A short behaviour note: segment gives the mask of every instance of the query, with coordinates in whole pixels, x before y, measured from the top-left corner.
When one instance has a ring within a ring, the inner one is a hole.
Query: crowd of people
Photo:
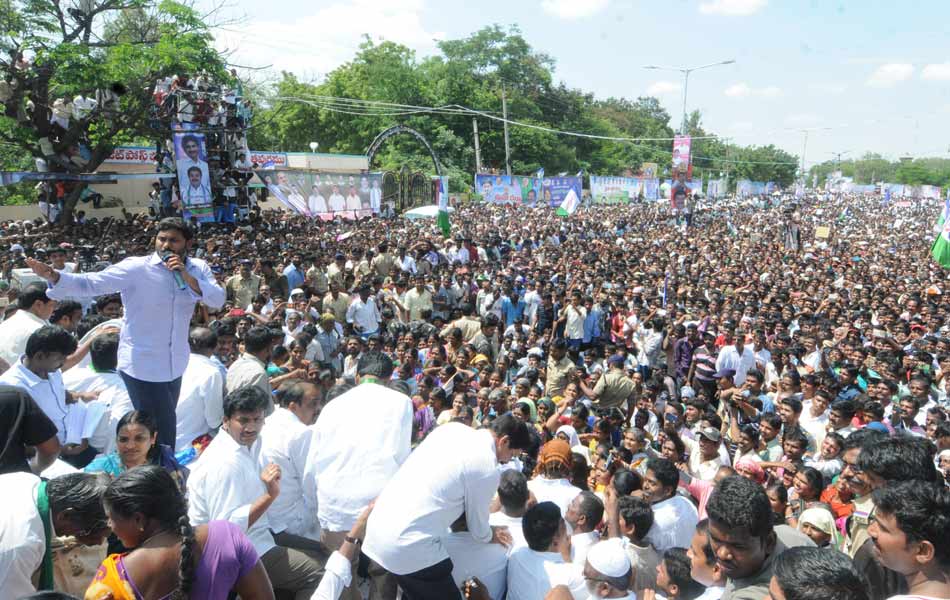
[[[728,200],[695,206],[688,224],[678,222],[667,205],[587,206],[565,219],[548,208],[460,205],[453,216],[453,235],[445,239],[432,222],[377,218],[324,222],[280,212],[253,211],[245,221],[194,229],[180,218],[86,221],[71,230],[72,246],[56,224],[0,222],[0,244],[11,250],[0,266],[0,285],[8,300],[0,330],[0,486],[8,495],[0,519],[0,596],[20,599],[48,589],[89,599],[200,598],[499,599],[950,599],[950,288],[945,271],[928,257],[937,205],[838,195],[756,203]],[[96,564],[95,573],[69,577],[79,555]]]

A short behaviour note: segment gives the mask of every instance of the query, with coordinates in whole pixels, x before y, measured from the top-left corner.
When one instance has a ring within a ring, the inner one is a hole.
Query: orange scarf
[[[118,568],[118,561],[122,554],[112,554],[102,561],[91,584],[87,589],[84,596],[84,600],[136,600],[136,596],[129,582],[120,575]]]

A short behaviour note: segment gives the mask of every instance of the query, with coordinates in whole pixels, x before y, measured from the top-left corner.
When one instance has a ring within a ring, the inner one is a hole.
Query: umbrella
[[[439,209],[438,205],[428,205],[413,208],[403,213],[402,217],[409,219],[417,219],[436,218],[438,215]],[[447,207],[447,212],[454,212],[453,207]]]

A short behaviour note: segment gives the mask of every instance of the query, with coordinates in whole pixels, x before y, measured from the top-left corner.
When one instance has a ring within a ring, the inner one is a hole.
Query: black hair
[[[373,376],[383,380],[388,380],[392,375],[394,369],[392,359],[384,353],[378,350],[363,352],[358,360],[357,373],[361,376]]]
[[[673,462],[665,458],[656,457],[648,460],[646,467],[646,471],[652,471],[657,480],[665,487],[669,488],[676,489],[680,479],[679,471]]]
[[[32,358],[38,353],[42,352],[47,353],[60,353],[66,356],[71,355],[77,349],[77,343],[74,337],[67,331],[60,326],[52,325],[48,325],[40,328],[33,332],[27,340],[26,347],[24,352],[27,357]]]
[[[97,299],[95,304],[97,312],[101,313],[109,304],[117,303],[121,305],[123,304],[122,302],[121,295],[117,293],[113,294],[109,294],[101,296]]]
[[[843,418],[851,419],[857,411],[857,404],[852,400],[838,400],[831,404],[830,410],[838,412]]]
[[[618,498],[618,513],[623,519],[627,526],[632,526],[635,530],[635,535],[638,540],[646,537],[654,522],[654,515],[652,507],[648,501],[640,497],[628,496],[622,496]]]
[[[21,310],[29,310],[35,302],[40,301],[44,303],[52,301],[47,295],[48,285],[40,282],[35,282],[27,285],[20,291],[17,297],[17,307]]]
[[[302,379],[291,379],[282,383],[277,391],[276,396],[279,405],[286,408],[295,403],[301,406],[304,398],[309,388],[317,388],[316,384],[310,381]]]
[[[740,433],[749,437],[753,444],[753,446],[757,446],[760,438],[759,430],[754,424],[750,423],[749,424],[743,425],[740,429]]]
[[[178,217],[167,217],[158,222],[157,233],[160,233],[166,231],[178,231],[186,241],[193,239],[194,233],[190,225],[184,220]]]
[[[75,332],[78,339],[82,339],[87,333],[108,320],[107,318],[100,314],[87,314],[80,319]]]
[[[70,520],[79,528],[89,531],[108,528],[107,519],[102,504],[102,497],[110,481],[110,477],[104,473],[88,474],[90,473],[68,473],[52,479],[47,482],[47,493],[50,505],[50,511],[53,515],[58,514],[67,509],[72,509]]]
[[[933,460],[935,449],[933,444],[928,439],[914,436],[894,436],[869,445],[862,446],[862,450],[858,458],[858,466],[864,471],[875,474],[888,481],[905,481],[915,479],[930,482],[937,482],[937,472]]]
[[[195,536],[187,515],[187,502],[169,473],[162,467],[155,465],[145,465],[130,469],[122,473],[108,486],[103,497],[103,504],[108,506],[110,512],[129,517],[139,513],[151,520],[155,520],[161,529],[176,530],[181,537],[181,546],[179,562],[179,578],[178,597],[187,598],[194,582],[195,574]]]
[[[118,333],[107,333],[95,337],[90,345],[90,359],[93,367],[100,372],[104,372],[115,371],[117,367],[117,356],[119,341],[119,337]]]
[[[552,542],[556,536],[563,521],[560,509],[554,502],[546,501],[537,504],[527,510],[522,519],[522,528],[525,539],[529,547],[533,550],[540,552],[548,551]]]
[[[149,434],[156,434],[158,430],[157,422],[151,413],[147,411],[131,410],[123,415],[116,424],[115,435],[118,436],[119,431],[124,427],[130,424],[137,424],[142,426],[148,430]],[[157,459],[159,454],[158,444],[157,443],[149,448],[147,455],[148,460],[154,463]]]
[[[797,442],[801,444],[804,449],[807,449],[809,442],[809,438],[806,432],[800,426],[796,426],[785,429],[782,438],[783,443],[788,442]]]
[[[804,546],[790,548],[778,555],[775,563],[774,576],[778,585],[787,600],[868,600],[869,597],[865,580],[857,570],[848,556],[838,551]]]
[[[802,402],[797,398],[793,396],[787,396],[780,401],[780,404],[784,404],[788,406],[792,409],[795,414],[800,414],[802,411]]]
[[[523,510],[529,498],[529,491],[527,485],[527,479],[525,475],[519,471],[512,469],[507,469],[501,474],[497,493],[501,504],[508,512],[519,512]]]
[[[71,316],[75,311],[82,311],[82,305],[78,302],[74,300],[62,300],[56,307],[51,314],[49,321],[52,324],[58,324],[59,321],[65,317]]]
[[[328,402],[344,394],[354,388],[356,385],[348,381],[344,381],[340,383],[337,383],[326,392],[325,398],[325,402]]]
[[[271,331],[265,327],[255,326],[246,331],[244,335],[244,339],[245,351],[249,354],[256,354],[271,346],[272,335]]]
[[[531,446],[532,441],[527,424],[514,416],[510,412],[498,417],[491,423],[490,430],[499,438],[507,435],[509,439],[509,448],[517,450],[524,450]]]
[[[579,510],[580,515],[584,516],[589,527],[596,530],[602,520],[604,512],[604,504],[599,497],[592,492],[588,491],[582,491],[579,495],[581,499]]]
[[[627,496],[634,491],[642,489],[642,477],[634,471],[626,469],[621,469],[614,473],[611,483],[619,496]]]
[[[824,488],[824,478],[821,472],[814,468],[806,466],[798,471],[798,473],[804,476],[808,484],[815,492],[816,496],[820,495]]]
[[[928,541],[934,546],[935,562],[943,567],[950,566],[950,491],[945,486],[917,480],[909,481],[893,482],[873,492],[873,498],[877,511],[894,517],[899,528],[910,542]]]
[[[723,529],[733,531],[747,529],[752,537],[764,538],[772,533],[772,511],[765,490],[759,485],[741,476],[731,476],[722,480],[713,491],[707,503],[707,514],[710,521],[721,525]]]
[[[708,541],[709,529],[709,523],[708,518],[704,518],[697,523],[696,528],[696,533],[704,536],[707,538],[707,542],[702,546],[703,555],[704,559],[707,564],[716,564],[716,555]]]
[[[232,337],[236,335],[236,329],[233,323],[226,319],[214,321],[208,325],[210,330],[219,338],[228,336]]]
[[[238,412],[252,413],[265,410],[268,405],[268,398],[264,391],[258,387],[249,385],[239,388],[228,393],[224,401],[223,408],[224,417],[229,418]]]
[[[676,585],[678,589],[677,599],[693,600],[703,593],[706,588],[691,578],[691,562],[684,548],[673,547],[666,550],[663,555],[662,559],[669,577],[670,585]]]
[[[842,448],[842,452],[858,448],[862,449],[867,446],[872,446],[889,437],[887,433],[867,428],[862,428],[853,432],[845,438]]]
[[[775,413],[764,413],[759,416],[759,422],[765,422],[774,429],[780,430],[782,425],[782,421],[780,416]]]

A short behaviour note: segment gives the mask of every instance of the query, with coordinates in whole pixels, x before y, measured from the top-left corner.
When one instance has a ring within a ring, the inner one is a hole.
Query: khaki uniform
[[[258,295],[261,283],[261,279],[259,276],[252,274],[245,278],[238,274],[228,278],[225,286],[228,298],[240,309],[244,309],[250,305],[254,297]]]
[[[622,407],[628,398],[634,391],[636,387],[635,383],[621,371],[616,369],[608,369],[599,379],[593,390],[598,399],[593,403],[600,408]]]
[[[549,397],[562,396],[567,385],[570,381],[571,376],[576,368],[575,364],[569,357],[565,356],[561,360],[554,362],[553,358],[549,358],[547,363],[546,370],[545,395]]]
[[[323,299],[322,306],[323,312],[331,312],[339,323],[346,323],[346,313],[351,301],[349,295],[340,292],[335,300],[329,292]]]

